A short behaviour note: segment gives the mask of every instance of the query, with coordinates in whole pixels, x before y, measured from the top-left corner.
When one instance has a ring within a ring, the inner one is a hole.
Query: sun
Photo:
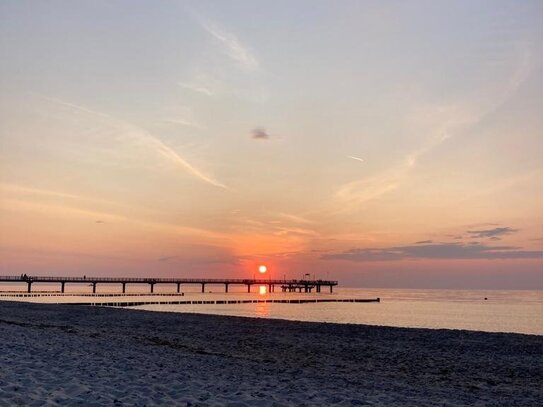
[[[267,269],[268,268],[264,265],[260,265],[258,269],[259,272],[263,274],[266,273]]]

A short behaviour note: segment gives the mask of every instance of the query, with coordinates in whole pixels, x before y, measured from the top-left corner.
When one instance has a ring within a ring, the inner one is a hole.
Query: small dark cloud
[[[268,134],[264,128],[254,128],[251,133],[251,137],[254,139],[269,139],[270,137],[269,132]]]
[[[434,242],[431,240],[422,240],[424,241],[418,241],[414,243],[416,244],[429,244]]]
[[[353,249],[339,253],[322,255],[320,259],[329,260],[344,260],[357,262],[374,261],[387,261],[417,259],[496,259],[543,258],[543,251],[526,251],[518,247],[508,246],[490,246],[476,242],[471,242],[470,244],[452,243],[440,243],[390,247],[388,248],[363,248]]]
[[[518,231],[518,229],[514,229],[509,227],[497,227],[497,228],[481,230],[469,230],[466,232],[472,236],[469,237],[476,238],[486,238],[497,237],[514,233]]]
[[[502,240],[502,239],[496,236],[493,236],[488,239],[490,240],[497,241]]]
[[[101,220],[96,220],[95,223],[100,224],[104,224],[105,222]]]
[[[492,223],[486,222],[484,223],[477,223],[469,225],[466,227],[473,228],[478,228],[485,227],[498,226],[501,224],[497,223]]]
[[[444,236],[447,236],[445,237],[451,238],[455,240],[462,240],[463,238],[463,236],[461,235],[448,234]]]

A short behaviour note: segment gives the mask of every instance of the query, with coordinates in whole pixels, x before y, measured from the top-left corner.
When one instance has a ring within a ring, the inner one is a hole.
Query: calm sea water
[[[90,291],[88,287],[67,286],[67,292],[73,294],[69,296],[57,295],[46,297],[18,298],[26,301],[56,303],[74,302],[129,301],[208,300],[308,298],[381,298],[381,303],[325,303],[291,304],[265,303],[237,304],[149,305],[131,307],[142,310],[169,312],[184,312],[251,317],[270,318],[304,321],[363,324],[406,327],[464,329],[495,332],[512,332],[543,335],[543,291],[469,290],[389,289],[363,288],[338,288],[333,294],[275,293],[258,292],[249,294],[240,291],[227,293],[221,292],[219,287],[209,287],[218,291],[202,294],[196,291],[198,287],[193,287],[192,291],[186,291],[184,298],[165,296],[87,297],[78,296],[77,293]],[[103,285],[98,292],[119,292],[119,287]],[[144,293],[146,287],[136,286],[130,289],[132,293]],[[155,292],[172,293],[172,287],[161,286]],[[58,287],[44,287],[39,290],[49,289],[58,291]],[[0,300],[12,300],[13,298],[2,296]]]

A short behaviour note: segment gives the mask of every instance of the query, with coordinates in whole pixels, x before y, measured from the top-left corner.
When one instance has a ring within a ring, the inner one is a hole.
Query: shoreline
[[[536,405],[541,398],[540,379],[543,375],[543,336],[534,335],[439,329],[384,327],[380,326],[291,321],[287,320],[177,313],[95,307],[38,304],[1,301],[0,306],[0,405],[51,403],[55,405],[199,405],[263,406],[282,405],[473,405]]]
[[[0,301],[98,306],[121,307],[159,312],[191,313],[265,318],[298,321],[344,323],[362,325],[481,331],[543,335],[543,320],[541,312],[543,304],[536,294],[526,297],[496,296],[489,299],[458,295],[452,298],[415,296],[396,297],[382,292],[369,292],[364,291],[330,295],[293,294],[281,295],[259,295],[243,293],[186,293],[187,295],[163,293],[147,294],[115,294],[107,293],[81,295],[72,293],[52,295],[21,294],[17,296],[0,296]]]

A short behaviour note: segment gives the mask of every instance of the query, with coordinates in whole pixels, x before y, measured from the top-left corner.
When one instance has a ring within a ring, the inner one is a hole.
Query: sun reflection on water
[[[255,305],[255,313],[257,317],[269,317],[270,313],[270,304],[266,302],[259,302],[253,305]],[[267,294],[268,292],[268,287],[265,285],[260,285],[259,288],[258,293],[262,296]]]

